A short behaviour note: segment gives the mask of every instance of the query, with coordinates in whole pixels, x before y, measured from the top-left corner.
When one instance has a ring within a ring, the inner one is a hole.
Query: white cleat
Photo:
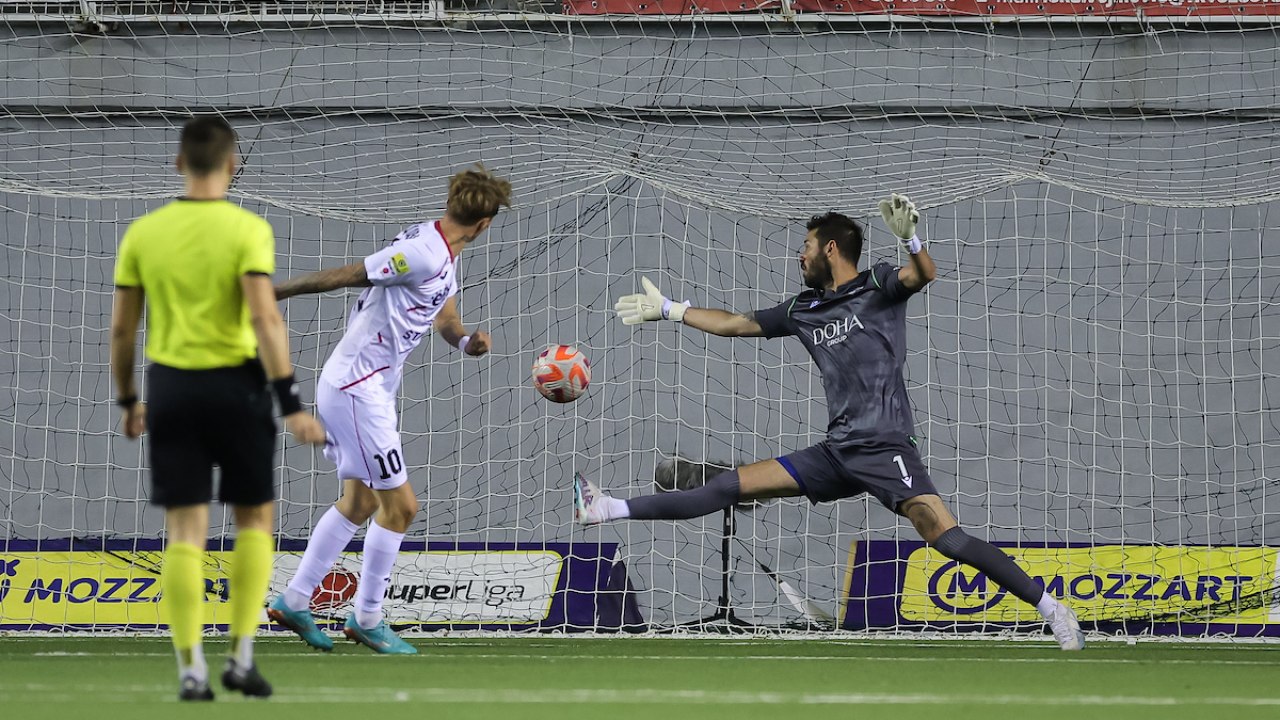
[[[1048,620],[1054,636],[1063,651],[1077,651],[1083,649],[1085,645],[1085,636],[1080,627],[1076,614],[1064,604],[1060,604]]]
[[[604,522],[608,519],[604,512],[604,504],[600,501],[606,497],[598,487],[584,477],[580,472],[576,472],[574,482],[574,516],[577,523],[583,526],[590,526]]]

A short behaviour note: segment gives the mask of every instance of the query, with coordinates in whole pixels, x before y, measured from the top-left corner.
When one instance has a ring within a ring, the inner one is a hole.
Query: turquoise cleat
[[[276,623],[296,633],[311,647],[327,652],[332,650],[334,645],[333,640],[325,634],[317,627],[311,612],[307,610],[295,611],[290,609],[285,603],[283,594],[275,597],[267,608],[267,616]]]
[[[414,647],[396,635],[384,620],[372,629],[361,628],[356,621],[355,614],[351,613],[344,624],[344,635],[353,641],[363,644],[381,654],[399,654],[412,655],[418,652]]]

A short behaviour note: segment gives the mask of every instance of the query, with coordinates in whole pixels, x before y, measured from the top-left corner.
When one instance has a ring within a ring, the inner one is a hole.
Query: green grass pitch
[[[857,639],[576,637],[414,638],[420,656],[382,657],[343,641],[332,654],[314,653],[298,642],[272,636],[258,641],[258,664],[277,691],[269,701],[250,701],[214,686],[219,698],[212,704],[177,704],[173,654],[163,638],[114,638],[0,637],[0,717],[25,720],[81,718],[139,719],[212,718],[292,720],[402,718],[499,719],[583,718],[648,720],[778,718],[997,720],[1188,718],[1280,718],[1280,646],[1252,645],[1094,642],[1081,653],[1061,653],[1050,643],[1019,641],[938,641]],[[205,645],[213,670],[220,671],[225,643],[212,640]]]

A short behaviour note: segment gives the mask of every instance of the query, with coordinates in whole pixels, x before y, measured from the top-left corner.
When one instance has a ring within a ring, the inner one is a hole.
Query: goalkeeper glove
[[[682,322],[684,314],[690,305],[688,302],[674,302],[662,295],[656,286],[646,277],[642,277],[641,281],[645,292],[622,296],[615,304],[615,311],[625,325],[633,325],[648,321],[667,319]]]
[[[916,227],[920,216],[914,205],[907,196],[894,193],[888,198],[879,202],[879,209],[889,229],[907,248],[911,254],[919,253],[922,248],[922,243],[916,235]]]

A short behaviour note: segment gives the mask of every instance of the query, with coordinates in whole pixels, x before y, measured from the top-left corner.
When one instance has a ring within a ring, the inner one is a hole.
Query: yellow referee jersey
[[[238,366],[257,355],[257,343],[241,286],[241,277],[248,273],[274,274],[274,238],[268,221],[225,200],[193,200],[179,199],[139,218],[129,225],[119,249],[114,278],[116,286],[143,288],[147,310],[146,355],[151,361],[180,369],[204,369]]]

